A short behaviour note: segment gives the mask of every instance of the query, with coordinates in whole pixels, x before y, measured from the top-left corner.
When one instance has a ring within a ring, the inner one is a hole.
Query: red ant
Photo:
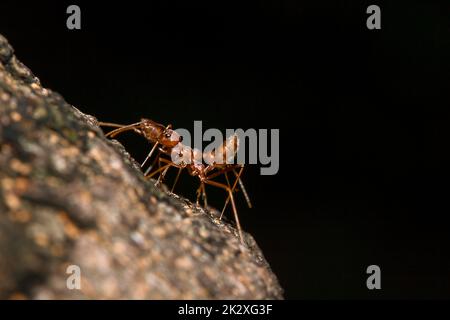
[[[143,118],[141,121],[133,124],[125,125],[103,122],[99,122],[99,126],[112,127],[117,127],[105,135],[112,138],[123,132],[132,130],[137,133],[143,136],[149,141],[154,144],[141,166],[142,168],[152,155],[159,145],[158,154],[153,163],[145,173],[146,178],[150,178],[159,173],[157,184],[161,182],[170,167],[178,168],[177,176],[171,190],[172,193],[182,170],[186,168],[190,175],[198,177],[200,181],[200,185],[197,191],[197,205],[199,202],[200,195],[202,195],[204,206],[207,207],[207,201],[205,185],[210,185],[224,189],[228,194],[227,198],[219,219],[221,219],[230,199],[241,243],[244,243],[242,231],[233,195],[238,182],[250,209],[252,206],[249,197],[242,182],[241,177],[244,167],[242,164],[229,164],[236,156],[239,143],[239,139],[237,135],[230,136],[217,148],[209,152],[202,153],[198,150],[182,144],[182,137],[177,132],[173,130],[171,125],[165,126],[148,119]],[[161,154],[170,155],[175,154],[182,160],[176,163],[170,160],[161,157]],[[226,184],[211,180],[223,174],[225,176]],[[227,173],[232,171],[236,178],[235,182],[231,185]],[[156,161],[158,161],[158,169],[150,172]],[[202,158],[209,164],[203,164]]]

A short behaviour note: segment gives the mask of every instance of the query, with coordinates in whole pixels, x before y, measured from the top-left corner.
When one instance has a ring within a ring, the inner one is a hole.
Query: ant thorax
[[[206,168],[204,164],[203,163],[193,162],[195,163],[191,163],[188,167],[187,166],[189,174],[193,176],[197,176],[201,179],[200,180],[206,179],[205,168]]]
[[[174,147],[172,148],[171,153],[171,158],[172,162],[180,166],[184,167],[188,165],[197,165],[202,164],[202,152],[196,148],[192,149],[191,147],[181,144],[183,143],[179,143]]]

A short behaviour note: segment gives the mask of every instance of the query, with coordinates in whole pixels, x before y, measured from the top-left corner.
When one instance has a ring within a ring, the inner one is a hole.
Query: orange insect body
[[[200,185],[197,191],[197,204],[201,194],[206,207],[207,203],[205,184],[210,185],[224,189],[228,194],[221,216],[221,218],[230,200],[233,211],[241,242],[243,242],[243,236],[234,200],[233,193],[236,189],[237,183],[239,183],[249,207],[251,207],[251,203],[240,177],[245,166],[232,163],[237,154],[239,143],[239,139],[237,135],[230,136],[217,148],[207,152],[203,153],[199,150],[182,144],[182,137],[175,131],[171,129],[171,125],[165,126],[148,119],[142,118],[140,122],[128,125],[123,125],[104,122],[99,122],[100,126],[117,127],[105,135],[112,138],[123,132],[132,130],[143,136],[154,145],[141,166],[143,167],[159,145],[159,153],[155,161],[158,161],[159,168],[151,172],[152,166],[145,172],[146,177],[150,178],[159,173],[158,183],[163,180],[167,170],[171,167],[178,168],[178,173],[171,191],[173,191],[181,171],[186,168],[190,175],[198,177],[200,181]],[[224,174],[227,184],[220,183],[211,179]],[[233,172],[236,177],[235,182],[231,186],[227,174],[229,172]],[[171,155],[172,160],[162,158],[161,154]],[[203,164],[204,159],[207,165]],[[238,173],[235,169],[239,169]]]

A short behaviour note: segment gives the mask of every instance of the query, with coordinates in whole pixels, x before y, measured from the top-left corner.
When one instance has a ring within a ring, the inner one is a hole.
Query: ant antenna
[[[118,128],[107,133],[105,136],[108,137],[115,138],[113,137],[120,133],[126,131],[133,129],[135,129],[141,125],[143,123],[141,122],[143,121],[128,125],[118,125],[120,124],[107,123],[99,122],[100,126],[107,126],[118,127]]]

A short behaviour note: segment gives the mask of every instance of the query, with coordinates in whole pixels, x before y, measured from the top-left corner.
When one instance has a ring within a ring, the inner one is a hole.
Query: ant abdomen
[[[204,158],[206,163],[219,166],[229,164],[234,164],[234,158],[236,157],[239,146],[239,137],[235,134],[230,136],[217,148],[211,151],[204,154]]]

